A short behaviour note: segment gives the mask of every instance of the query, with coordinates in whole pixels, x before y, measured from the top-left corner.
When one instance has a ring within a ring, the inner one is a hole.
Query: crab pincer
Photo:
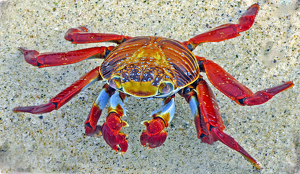
[[[121,154],[126,152],[128,148],[128,143],[126,139],[127,135],[123,133],[120,132],[122,128],[123,127],[127,127],[128,123],[124,121],[120,120],[122,119],[120,118],[124,116],[126,111],[124,107],[124,102],[126,99],[127,95],[120,94],[118,91],[115,91],[108,101],[110,106],[108,110],[108,116],[106,117],[106,121],[102,126],[102,135],[107,144],[114,150],[118,152],[121,152]]]
[[[165,141],[167,137],[167,135],[166,131],[162,130],[165,128],[165,125],[162,119],[158,118],[154,118],[153,120],[149,121],[144,121],[143,124],[144,125],[146,126],[146,131],[143,131],[142,135],[140,137],[140,141],[143,146],[146,146],[150,148],[155,148],[161,146]]]
[[[126,122],[121,120],[120,117],[121,116],[117,114],[112,112],[113,113],[110,113],[102,127],[102,135],[107,144],[114,150],[118,152],[124,153],[127,151],[128,147],[128,143],[126,139],[126,134],[120,132],[121,128],[124,127],[128,126]]]

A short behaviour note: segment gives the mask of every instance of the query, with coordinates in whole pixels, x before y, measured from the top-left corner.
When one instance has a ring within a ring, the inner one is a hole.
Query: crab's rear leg
[[[116,34],[100,33],[89,33],[87,28],[82,26],[79,27],[75,28],[71,28],[67,31],[65,35],[65,39],[72,42],[74,44],[94,43],[103,42],[111,42],[119,44],[126,41],[127,40],[131,39],[133,37],[121,35]]]
[[[184,45],[191,50],[194,50],[200,43],[209,42],[218,42],[234,38],[241,35],[239,33],[247,30],[253,25],[254,21],[255,18],[258,12],[259,8],[258,4],[253,4],[253,5],[249,7],[245,13],[239,18],[239,23],[237,24],[226,24],[219,26],[215,28],[210,31],[200,34],[192,38],[188,41],[183,42]]]
[[[70,100],[77,94],[90,85],[96,81],[100,80],[102,79],[99,72],[99,66],[83,76],[77,81],[54,97],[55,98],[50,99],[49,103],[35,106],[33,106],[17,107],[12,110],[15,112],[26,112],[34,114],[47,113],[58,109],[65,104]]]
[[[219,90],[231,99],[240,105],[247,105],[249,106],[254,105],[258,105],[266,102],[272,98],[272,97],[281,92],[289,88],[293,87],[293,85],[294,85],[292,81],[285,82],[284,84],[270,88],[259,91],[255,93],[239,82],[232,76],[221,67],[217,64],[210,60],[205,60],[204,58],[200,57],[197,56],[202,71],[206,72],[208,78],[213,85]]]
[[[22,47],[19,48],[23,53],[26,62],[34,66],[38,66],[39,68],[52,66],[56,66],[70,64],[76,63],[83,60],[87,59],[98,58],[103,59],[116,47],[112,46],[107,47],[101,46],[103,47],[96,47],[78,50],[74,51],[63,52],[59,52],[39,53],[38,51],[34,50],[28,50]]]
[[[198,138],[202,140],[202,142],[212,144],[216,141],[220,141],[232,149],[240,153],[250,162],[258,169],[260,169],[260,167],[257,163],[255,159],[249,154],[230,136],[223,132],[225,128],[224,124],[219,111],[218,105],[214,96],[213,92],[204,80],[199,80],[201,81],[196,82],[196,92],[188,87],[184,88],[178,93],[185,98],[190,105],[191,110],[194,117],[195,125],[197,130]]]
[[[146,131],[143,131],[143,132],[140,138],[141,144],[150,148],[155,148],[161,146],[165,141],[167,137],[167,133],[164,130],[165,127],[168,127],[168,125],[174,117],[175,107],[174,94],[173,96],[166,98],[164,102],[163,101],[163,106],[162,108],[158,110],[153,112],[152,115],[153,119],[150,121],[144,121],[143,123],[146,127]]]

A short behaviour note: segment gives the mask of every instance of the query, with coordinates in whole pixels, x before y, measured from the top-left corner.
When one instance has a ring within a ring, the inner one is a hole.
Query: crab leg
[[[125,139],[127,135],[123,133],[120,132],[121,128],[124,127],[128,126],[127,122],[121,120],[121,117],[125,115],[126,110],[124,108],[124,103],[126,100],[126,95],[117,91],[115,91],[115,93],[111,96],[109,100],[109,104],[108,115],[105,122],[102,127],[102,134],[104,139],[109,146],[114,150],[118,152],[119,150],[122,154],[126,152],[128,148],[128,143],[126,139]]]
[[[119,44],[126,41],[127,40],[133,38],[129,36],[127,36],[114,34],[100,33],[88,33],[88,29],[85,27],[81,26],[77,28],[71,28],[67,31],[65,35],[65,39],[72,42],[74,44],[94,43],[103,42],[111,42]]]
[[[115,47],[113,46],[106,47],[102,46],[103,47],[96,47],[66,52],[60,52],[40,53],[35,50],[28,50],[24,48],[20,47],[19,49],[23,52],[24,56],[26,62],[34,66],[38,66],[39,68],[52,66],[56,66],[70,64],[76,63],[83,60],[87,59],[98,58],[104,59]]]
[[[239,82],[232,76],[217,64],[210,60],[206,60],[203,58],[197,57],[198,61],[199,61],[200,67],[203,67],[202,71],[205,71],[209,80],[214,86],[228,97],[240,105],[247,105],[249,106],[254,105],[258,105],[266,102],[272,98],[272,97],[281,92],[285,90],[294,86],[293,82],[291,81],[285,82],[284,84],[274,87],[262,90],[255,93]]]
[[[17,107],[12,110],[15,112],[26,112],[34,114],[47,113],[53,111],[54,109],[57,110],[62,106],[68,102],[70,100],[77,94],[83,90],[96,81],[100,80],[102,79],[99,73],[99,66],[83,76],[77,81],[67,88],[54,97],[55,98],[50,99],[49,103],[35,106]]]
[[[200,80],[196,87],[196,92],[187,87],[179,92],[180,95],[184,97],[189,104],[193,115],[197,131],[198,137],[203,142],[211,145],[216,141],[220,141],[232,149],[240,153],[250,162],[258,169],[260,169],[260,167],[257,163],[255,159],[250,155],[230,136],[223,132],[225,128],[223,121],[219,112],[219,108],[213,93],[211,89],[204,80]]]
[[[89,136],[94,136],[92,135],[100,136],[101,134],[102,127],[98,125],[97,124],[103,110],[107,104],[110,97],[114,94],[115,90],[116,89],[111,88],[109,85],[105,84],[99,95],[93,105],[85,123],[85,134]]]
[[[166,98],[164,102],[163,103],[163,107],[160,109],[151,113],[153,118],[151,121],[144,121],[142,124],[146,126],[146,131],[143,131],[143,132],[140,138],[141,143],[143,146],[147,146],[150,148],[155,148],[161,146],[165,141],[167,137],[167,133],[163,129],[168,126],[169,122],[170,123],[174,116],[175,108],[175,99],[174,101],[175,96],[173,94],[173,96]]]
[[[208,42],[218,42],[234,38],[241,35],[239,33],[247,30],[253,25],[254,21],[259,9],[259,5],[257,4],[253,4],[253,5],[249,7],[245,13],[239,18],[239,23],[237,24],[226,24],[219,26],[215,28],[210,31],[203,33],[192,38],[188,41],[183,42],[184,45],[192,51],[193,50],[201,43]]]

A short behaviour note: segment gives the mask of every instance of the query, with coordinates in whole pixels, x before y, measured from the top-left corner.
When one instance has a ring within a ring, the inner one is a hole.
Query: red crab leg
[[[109,104],[108,115],[105,122],[102,127],[102,134],[104,139],[109,146],[114,150],[118,152],[120,150],[121,154],[126,152],[128,148],[128,143],[126,139],[125,139],[127,135],[123,133],[120,132],[122,127],[125,127],[129,125],[126,122],[121,120],[121,117],[125,115],[126,110],[124,108],[124,100],[125,102],[127,96],[124,94],[117,91],[111,96],[109,100]]]
[[[144,121],[142,124],[146,126],[146,131],[143,131],[143,132],[140,138],[141,144],[150,148],[155,148],[161,146],[165,141],[167,137],[167,133],[164,130],[165,127],[168,127],[169,122],[170,123],[174,116],[175,110],[175,103],[174,96],[175,98],[174,94],[173,96],[166,98],[164,102],[163,103],[163,107],[160,109],[151,113],[153,118],[151,121]]]
[[[234,38],[241,35],[239,33],[247,30],[253,25],[254,21],[259,9],[259,5],[257,4],[253,4],[253,5],[249,7],[245,13],[239,18],[239,23],[237,24],[226,24],[219,26],[215,28],[210,31],[203,33],[192,38],[188,41],[183,42],[184,45],[191,50],[194,50],[200,43],[209,42],[218,42]]]
[[[105,84],[99,95],[93,105],[85,123],[85,134],[89,136],[94,136],[92,135],[100,136],[101,134],[102,127],[98,125],[97,124],[103,110],[107,104],[110,97],[114,94],[115,90],[116,89],[111,88],[109,85]]]
[[[119,44],[133,37],[127,36],[114,34],[100,33],[88,33],[88,29],[85,27],[81,26],[77,28],[71,28],[67,31],[65,35],[65,39],[72,42],[74,44],[92,43],[105,42],[111,42]]]
[[[74,51],[64,52],[60,52],[40,53],[35,50],[28,50],[24,48],[20,47],[19,49],[23,52],[26,62],[34,66],[38,66],[39,68],[52,66],[56,66],[70,64],[76,63],[83,60],[90,58],[99,58],[104,59],[110,52],[112,50],[116,47],[112,46],[106,47],[102,46],[104,47],[97,47],[78,50]]]
[[[49,103],[36,106],[17,107],[12,110],[15,112],[26,112],[34,114],[47,113],[58,109],[65,104],[81,91],[83,90],[96,81],[101,80],[101,77],[99,73],[99,66],[83,76],[77,81],[67,88],[54,97],[55,98],[50,99]]]
[[[266,102],[272,98],[272,97],[281,92],[285,90],[294,86],[293,82],[291,81],[285,82],[284,84],[274,87],[262,90],[255,93],[239,82],[232,76],[217,64],[210,60],[206,60],[202,58],[198,57],[197,58],[202,60],[198,62],[200,63],[200,67],[203,67],[205,72],[206,72],[207,76],[210,81],[214,86],[228,97],[240,105],[247,105],[249,106],[254,105],[258,105]]]
[[[250,155],[230,136],[223,132],[225,128],[223,121],[219,112],[219,108],[213,93],[211,89],[204,80],[200,80],[196,87],[196,91],[186,88],[180,91],[179,94],[184,97],[189,104],[193,114],[198,136],[198,138],[202,140],[202,142],[212,145],[216,141],[220,141],[232,149],[240,153],[250,162],[258,169],[260,169],[260,167],[257,163],[255,159]]]

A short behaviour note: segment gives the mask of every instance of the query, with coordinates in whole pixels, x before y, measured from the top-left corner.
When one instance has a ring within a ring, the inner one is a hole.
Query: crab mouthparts
[[[129,81],[122,84],[122,85],[124,92],[132,95],[138,97],[148,97],[155,96],[157,94],[158,88],[157,86],[153,86],[151,81],[141,82],[131,81]]]
[[[138,62],[140,63],[128,65],[126,68],[122,69],[121,76],[121,85],[125,93],[138,97],[147,98],[145,97],[150,97],[154,96],[158,94],[158,89],[164,73],[161,69],[155,66],[150,66],[145,62]]]

